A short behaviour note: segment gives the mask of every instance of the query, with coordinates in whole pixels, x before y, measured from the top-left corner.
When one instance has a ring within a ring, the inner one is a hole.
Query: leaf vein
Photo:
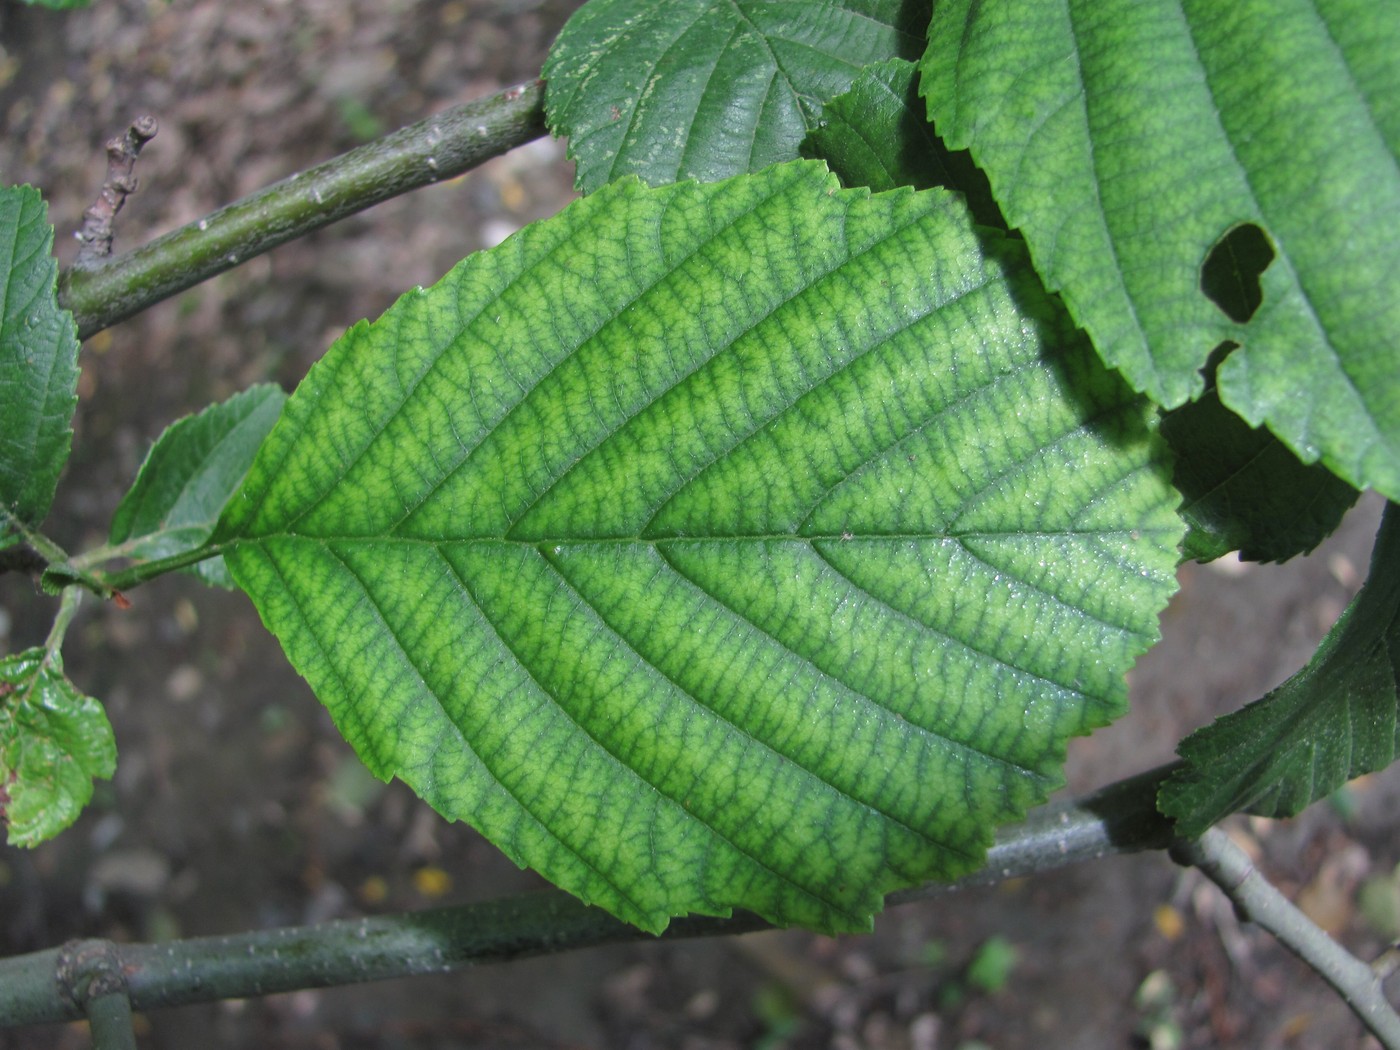
[[[457,739],[465,750],[472,754],[485,770],[489,772],[493,780],[540,829],[606,883],[641,914],[647,913],[622,887],[594,865],[573,846],[559,837],[548,822],[539,818],[521,797],[497,775],[484,755],[474,749],[464,733],[451,716],[433,688],[429,686],[408,647],[403,644],[374,595],[372,588],[338,552],[327,545],[327,550],[342,566],[348,575],[357,583],[384,629],[385,635],[391,640],[406,663],[416,674],[425,694],[436,704],[444,720],[452,726]],[[467,583],[440,551],[434,548],[447,573],[458,581],[462,594],[471,601],[503,646],[514,653],[488,616]],[[516,662],[546,696],[551,695],[517,656]]]
[[[762,625],[755,622],[700,580],[687,573],[668,556],[663,545],[658,544],[657,551],[672,569],[707,595],[715,602],[773,641],[777,645],[821,674],[838,682],[852,693],[866,698],[869,702],[920,731],[944,741],[949,747],[979,756],[999,766],[1020,774],[1035,775],[1031,771],[1004,758],[980,749],[973,744],[950,736],[932,727],[916,722],[847,682],[842,676],[824,667],[812,656],[796,649]],[[982,653],[969,644],[948,634],[933,626],[925,624],[894,608],[852,580],[833,565],[815,544],[805,544],[836,573],[894,617],[989,659],[1015,672],[1022,673],[1078,695],[1082,694],[1029,671],[1024,671],[992,654]],[[789,542],[802,542],[788,537]]]
[[[442,558],[503,647],[510,652],[516,663],[544,695],[549,698],[559,712],[604,755],[663,799],[687,819],[699,824],[734,850],[800,893],[838,912],[844,911],[837,902],[799,884],[739,845],[718,828],[692,815],[679,800],[648,779],[618,755],[587,725],[575,718],[562,701],[534,674],[527,661],[513,646],[507,633],[498,626],[476,596],[468,582],[448,559]],[[560,574],[543,554],[536,550],[537,555],[579,601],[602,620],[601,613]],[[619,893],[627,894],[614,884]],[[646,663],[655,670],[654,665]]]
[[[701,697],[640,652],[627,635],[614,625],[602,609],[587,598],[551,559],[545,557],[546,561],[572,593],[588,606],[620,641],[643,663],[690,700],[695,706],[707,712],[731,730],[820,783],[845,800],[894,824],[932,846],[966,860],[975,859],[972,855],[937,840],[923,830],[884,810],[876,803],[857,797],[806,766],[796,758],[772,744],[755,736],[747,729],[721,714]],[[813,664],[809,658],[797,652],[746,617],[740,616],[741,621],[752,627],[784,651],[833,681],[839,680]],[[961,750],[956,744],[890,710],[874,698],[852,689],[843,682],[842,686],[855,695],[886,711],[918,731]],[[676,567],[659,547],[656,552],[672,572],[705,594],[707,598],[736,615],[740,615]]]

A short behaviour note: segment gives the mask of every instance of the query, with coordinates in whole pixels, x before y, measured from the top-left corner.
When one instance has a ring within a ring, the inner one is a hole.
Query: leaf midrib
[[[835,542],[960,542],[966,539],[1020,537],[1034,539],[1081,536],[1140,538],[1146,536],[1173,538],[1178,534],[1174,528],[1148,526],[1137,528],[1119,528],[993,529],[936,531],[844,532],[798,533],[792,532],[692,533],[669,535],[622,534],[587,536],[550,536],[523,538],[491,534],[435,538],[386,534],[316,534],[284,530],[246,535],[211,546],[211,554],[225,553],[244,545],[258,545],[281,539],[325,543],[384,543],[436,547],[478,543],[543,549],[555,546],[640,545],[656,546],[695,543],[791,542],[802,543]]]
[[[979,530],[970,532],[861,534],[845,533],[804,535],[791,533],[647,537],[643,536],[611,536],[533,539],[527,540],[488,536],[436,539],[388,536],[316,536],[287,532],[251,537],[211,547],[211,552],[226,554],[244,543],[257,547],[278,540],[318,543],[339,560],[334,544],[369,546],[384,544],[422,547],[439,553],[442,549],[480,544],[532,550],[546,558],[570,548],[644,546],[654,549],[669,564],[663,549],[685,545],[789,543],[810,547],[826,564],[831,563],[817,548],[820,543],[881,543],[900,546],[911,543],[955,543],[978,562],[1025,585],[1052,602],[1112,630],[1150,639],[1150,633],[1132,624],[1119,623],[1090,613],[1043,586],[993,563],[967,546],[966,540],[1019,537],[1039,539],[1070,536],[1121,537],[1136,541],[1145,536],[1158,536],[1175,542],[1177,530],[1164,528],[1025,530]],[[1080,689],[1006,661],[932,625],[919,621],[921,625],[987,658],[1071,692],[1083,694]],[[851,580],[852,585],[867,593],[864,587]]]

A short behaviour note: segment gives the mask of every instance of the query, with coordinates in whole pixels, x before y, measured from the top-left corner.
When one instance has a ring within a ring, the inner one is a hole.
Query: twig
[[[544,134],[543,81],[536,80],[443,112],[284,180],[123,255],[64,270],[59,279],[59,302],[73,313],[82,339],[150,306],[282,244],[397,195],[455,176]]]
[[[158,133],[158,122],[154,117],[147,115],[137,118],[124,133],[109,140],[106,145],[108,162],[107,177],[95,202],[84,212],[82,228],[75,235],[81,244],[75,263],[76,267],[89,267],[111,255],[114,233],[113,222],[128,196],[136,191],[138,183],[133,173],[136,161],[144,145]]]
[[[60,950],[55,967],[55,984],[77,1009],[88,1017],[95,1050],[136,1050],[132,1007],[119,955],[112,942],[91,940],[72,942]]]
[[[133,1020],[133,1013],[130,1001],[124,993],[116,992],[93,999],[88,1006],[87,1011],[94,1050],[137,1050]]]
[[[1385,981],[1400,969],[1400,941],[1395,941],[1376,959],[1371,964],[1372,970],[1381,981]]]
[[[1311,968],[1341,995],[1355,1014],[1387,1050],[1400,1050],[1400,1018],[1385,997],[1379,975],[1370,967],[1350,954],[1282,895],[1255,867],[1249,857],[1218,828],[1209,829],[1197,840],[1177,840],[1169,850],[1178,863],[1196,866],[1227,895],[1243,918],[1260,925]]]
[[[616,943],[654,938],[558,890],[462,907],[148,945],[82,944],[109,946],[135,1009],[139,1010],[456,970],[479,964]],[[984,870],[959,883],[930,885],[890,896],[886,903],[897,904],[944,894],[962,887],[1019,877],[1110,854],[1166,848],[1171,828],[1155,811],[1154,796],[1169,768],[1127,779],[1081,800],[1040,809],[1024,823],[1005,831],[989,852]],[[63,948],[0,960],[0,1026],[71,1020],[80,1015],[60,964]],[[770,928],[758,917],[743,912],[727,919],[696,917],[675,920],[663,936],[664,940],[735,934]]]

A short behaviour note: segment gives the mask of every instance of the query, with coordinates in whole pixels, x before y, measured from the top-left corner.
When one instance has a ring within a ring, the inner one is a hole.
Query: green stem
[[[88,1004],[87,1012],[94,1050],[136,1050],[137,1045],[134,1032],[131,1002],[123,992],[113,992],[98,997]]]
[[[137,563],[117,572],[101,574],[100,579],[110,589],[119,591],[126,590],[164,574],[199,563],[219,555],[224,549],[224,545],[208,545],[165,557]]]
[[[138,562],[122,570],[108,573],[93,570],[91,566],[126,555],[126,545],[111,546],[107,544],[67,561],[50,564],[41,579],[44,587],[52,593],[78,585],[105,599],[112,598],[114,593],[126,590],[157,577],[217,556],[225,549],[223,545],[207,545],[161,558]]]
[[[0,527],[8,528],[20,534],[27,548],[37,555],[36,559],[20,559],[19,564],[27,570],[40,576],[42,587],[49,593],[54,594],[74,584],[79,584],[103,598],[111,597],[111,590],[100,578],[89,572],[79,563],[81,559],[71,560],[64,550],[41,533],[30,529],[21,521],[0,507]]]
[[[82,601],[83,589],[77,586],[68,586],[63,589],[60,607],[45,643],[44,665],[48,666],[52,664],[61,647],[67,631]]]
[[[284,180],[130,252],[88,266],[67,268],[59,278],[59,302],[73,313],[83,339],[162,300],[240,264],[257,255],[404,192],[450,178],[544,134],[543,81],[537,80],[445,111]]]
[[[1350,954],[1289,901],[1265,879],[1245,853],[1219,828],[1210,828],[1198,840],[1178,840],[1170,850],[1177,862],[1197,867],[1228,896],[1242,916],[1264,928],[1333,987],[1386,1050],[1400,1050],[1400,1018],[1385,997],[1380,978],[1372,968]]]

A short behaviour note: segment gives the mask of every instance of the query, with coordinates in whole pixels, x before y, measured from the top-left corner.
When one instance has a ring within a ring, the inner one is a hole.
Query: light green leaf
[[[1367,583],[1329,633],[1308,665],[1274,692],[1186,738],[1178,749],[1186,764],[1161,789],[1158,808],[1177,821],[1179,833],[1193,838],[1230,813],[1243,810],[1270,817],[1289,817],[1336,790],[1348,780],[1385,767],[1395,759],[1400,742],[1398,673],[1400,669],[1400,523],[1395,504],[1388,505],[1375,546]]]
[[[57,264],[52,255],[53,229],[47,222],[47,208],[37,190],[26,186],[0,188],[0,420],[0,550],[16,542],[19,526],[37,527],[47,514],[71,447],[71,420],[76,404],[78,342],[71,314],[58,307],[56,297]]]
[[[88,6],[92,0],[24,0],[24,2],[32,6],[37,5],[59,10],[76,8]]]
[[[1014,945],[1003,936],[993,935],[980,946],[967,967],[966,976],[967,983],[973,988],[988,993],[994,994],[1004,989],[1016,968],[1019,953]]]
[[[44,649],[30,649],[0,659],[0,818],[7,824],[9,845],[32,846],[53,836],[73,822],[92,797],[94,777],[110,778],[115,770],[116,752],[114,736],[100,703],[79,693],[63,675],[58,653],[46,662]]]
[[[294,393],[218,530],[231,571],[374,773],[402,778],[447,817],[471,821],[509,855],[586,900],[653,931],[678,914],[747,908],[777,922],[830,930],[867,928],[887,889],[977,868],[995,825],[1016,818],[1058,783],[1066,738],[1106,722],[1123,710],[1123,673],[1156,635],[1156,616],[1172,589],[1182,527],[1150,412],[1098,360],[1037,284],[1018,244],[979,235],[961,199],[945,192],[843,190],[822,165],[796,163],[714,184],[680,183],[656,191],[623,179],[459,266],[432,289],[408,294],[377,322],[352,327]]]
[[[246,475],[259,445],[273,426],[287,397],[280,388],[273,385],[259,385],[168,426],[149,452],[133,484],[114,514],[108,541],[125,555],[139,560],[160,558],[195,550],[207,542],[224,507]],[[221,557],[193,565],[192,570],[208,583],[229,587],[234,586]]]
[[[865,186],[880,192],[907,185],[921,190],[938,186],[964,193],[977,221],[992,227],[1005,228],[984,174],[975,167],[968,152],[948,150],[925,117],[925,105],[918,93],[918,68],[907,60],[893,59],[864,68],[856,77],[849,91],[828,102],[822,111],[822,123],[805,138],[799,150],[805,156],[823,159],[846,186]]]
[[[1059,292],[1109,364],[1165,407],[1174,407],[1201,392],[1200,368],[1220,342],[1239,344],[1217,376],[1221,401],[1254,425],[1265,424],[1307,463],[1319,460],[1350,483],[1400,497],[1400,239],[1394,231],[1400,198],[1400,5],[1359,0],[1240,0],[1225,6],[1205,0],[1002,0],[985,3],[951,0],[937,5],[921,70],[930,113],[951,147],[972,149],[1011,225],[1021,229],[1047,286]],[[1246,323],[1234,320],[1203,292],[1203,263],[1233,230],[1256,227],[1275,257],[1262,276],[1262,305]]]
[[[818,123],[823,103],[848,89],[855,74],[866,64],[894,57],[915,58],[922,52],[929,0],[669,0],[590,0],[569,20],[554,44],[544,68],[547,122],[556,135],[569,137],[569,154],[577,163],[576,185],[586,193],[629,173],[655,185],[685,179],[711,181],[796,158],[799,142]]]

